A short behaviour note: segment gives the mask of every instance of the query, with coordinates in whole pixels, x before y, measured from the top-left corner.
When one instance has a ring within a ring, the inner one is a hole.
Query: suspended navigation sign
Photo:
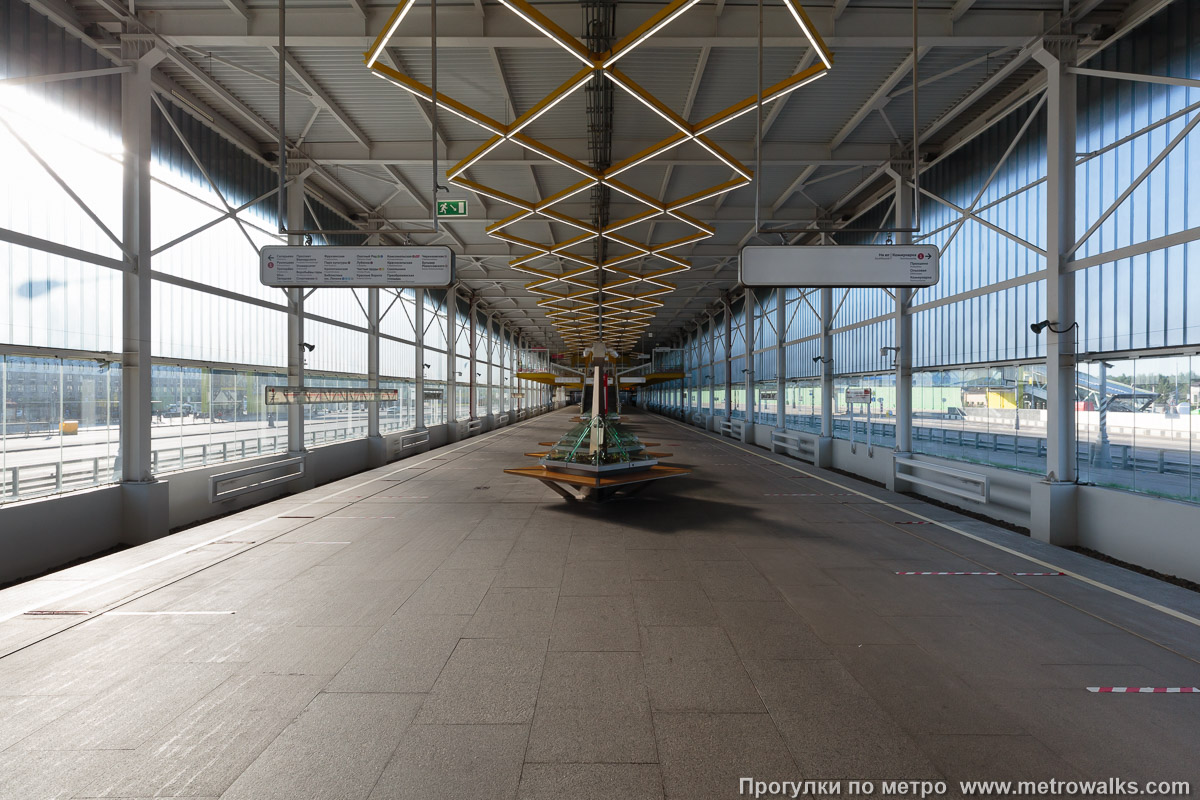
[[[931,245],[828,245],[824,246],[746,246],[740,252],[739,279],[743,285],[751,287],[792,287],[805,288],[828,287],[921,287],[935,285],[939,279],[939,250]]]
[[[308,388],[268,386],[265,390],[265,405],[283,405],[329,403],[362,403],[374,401],[397,401],[399,397],[399,389],[341,388]]]
[[[455,254],[447,246],[373,246],[351,247],[327,246],[269,246],[262,249],[260,255],[260,280],[264,285],[276,287],[331,287],[354,288],[388,287],[395,288],[445,288],[452,284],[454,277]]]

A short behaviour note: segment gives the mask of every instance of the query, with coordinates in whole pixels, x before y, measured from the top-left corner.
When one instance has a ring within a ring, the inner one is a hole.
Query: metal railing
[[[119,480],[119,464],[115,455],[57,461],[58,460],[8,466],[0,474],[0,501],[12,501],[112,483]],[[190,444],[174,444],[153,449],[151,453],[151,469],[154,474],[164,474],[181,470],[243,460],[285,452],[287,448],[287,431],[280,430],[277,434],[225,441]],[[306,431],[305,446],[317,446],[366,436],[367,425]]]

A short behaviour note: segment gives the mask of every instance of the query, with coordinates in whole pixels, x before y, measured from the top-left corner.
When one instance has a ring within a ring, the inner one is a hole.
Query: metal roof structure
[[[359,0],[138,0],[126,6],[110,0],[29,0],[29,4],[117,62],[121,39],[153,43],[166,53],[154,78],[161,94],[263,161],[277,164],[280,132],[288,142],[288,161],[319,168],[305,183],[358,227],[390,231],[410,242],[449,244],[459,255],[459,281],[534,342],[558,349],[564,345],[526,275],[508,264],[528,251],[489,236],[485,228],[513,214],[513,206],[457,187],[438,198],[469,200],[471,214],[432,225],[431,106],[371,74],[362,56],[385,26],[394,6]],[[803,6],[836,59],[827,76],[763,106],[761,172],[751,184],[688,207],[688,213],[714,230],[711,237],[674,250],[692,269],[669,277],[679,288],[664,297],[643,341],[658,345],[736,285],[737,251],[750,241],[779,241],[782,234],[759,234],[757,225],[836,230],[873,205],[894,184],[882,169],[895,159],[912,159],[912,7],[898,0],[839,0]],[[919,129],[923,164],[949,153],[1040,89],[1045,79],[1031,56],[1043,38],[1070,28],[1086,36],[1081,61],[1111,43],[1165,5],[1167,0],[1084,0],[1064,11],[1058,0],[925,0],[918,9]],[[430,3],[420,0],[379,57],[382,63],[420,82],[430,81],[436,43],[438,90],[506,125],[526,112],[580,67],[576,59],[494,0],[437,3],[437,43],[430,39]],[[759,67],[758,4],[703,0],[621,60],[620,69],[690,124],[757,92]],[[632,188],[666,200],[682,198],[727,179],[730,171],[690,141],[621,176]],[[533,198],[550,197],[579,179],[552,160],[506,142],[469,170],[472,181]],[[815,57],[780,3],[763,5],[762,78],[766,87],[808,67]],[[530,126],[527,133],[562,153],[587,161],[587,119],[582,91],[563,101]],[[618,91],[612,115],[612,159],[616,163],[671,134],[670,126]],[[438,183],[446,185],[445,172],[489,138],[478,126],[451,113],[437,114]],[[756,115],[750,112],[711,132],[711,140],[747,167],[755,164]],[[535,8],[569,33],[582,38],[585,14],[581,3],[533,3]],[[617,36],[625,36],[667,3],[618,2],[616,12]],[[680,223],[655,219],[631,227],[629,237],[653,245],[686,235]],[[563,241],[571,229],[556,221],[529,219],[507,229],[514,235]],[[281,122],[279,102],[280,10],[286,13],[286,111]],[[556,207],[571,218],[588,219],[591,213],[586,192]],[[621,219],[645,208],[614,192],[610,218]]]

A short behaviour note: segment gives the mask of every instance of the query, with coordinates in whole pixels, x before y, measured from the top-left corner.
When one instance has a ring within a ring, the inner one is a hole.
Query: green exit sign
[[[467,216],[467,200],[455,200],[451,201],[437,201],[437,214],[441,217]]]

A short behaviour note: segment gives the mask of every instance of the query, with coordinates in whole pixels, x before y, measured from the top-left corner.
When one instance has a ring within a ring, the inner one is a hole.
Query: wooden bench
[[[663,465],[656,465],[645,469],[629,471],[614,475],[583,475],[555,470],[540,466],[527,468],[505,469],[506,474],[537,479],[568,500],[606,500],[623,491],[627,496],[635,494],[657,480],[688,475],[691,470]],[[570,486],[583,491],[572,492]]]

